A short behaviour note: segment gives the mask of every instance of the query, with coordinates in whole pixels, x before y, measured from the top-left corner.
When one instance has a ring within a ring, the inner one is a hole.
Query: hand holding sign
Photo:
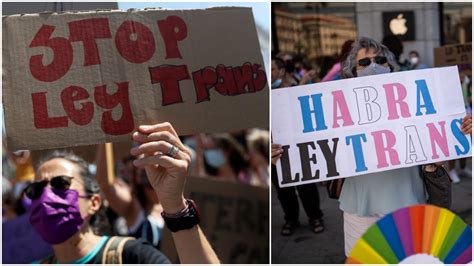
[[[145,126],[143,125],[138,128],[138,131],[133,133],[133,139],[141,144],[137,147],[131,149],[131,154],[137,156],[143,156],[133,162],[136,167],[145,168],[150,183],[156,192],[165,212],[170,213],[175,213],[185,208],[185,203],[183,195],[185,180],[188,173],[188,168],[191,161],[191,154],[184,146],[179,139],[177,134],[171,124],[167,123]],[[172,150],[178,151],[173,154]]]
[[[272,164],[276,164],[276,163],[281,156],[283,152],[281,145],[277,144],[272,144],[272,148],[271,153],[272,158],[271,160]]]
[[[470,115],[465,116],[462,121],[461,129],[464,134],[471,134],[472,132],[472,115],[468,114]]]

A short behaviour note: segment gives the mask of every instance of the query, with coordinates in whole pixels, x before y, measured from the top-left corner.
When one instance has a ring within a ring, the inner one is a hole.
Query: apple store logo
[[[401,41],[415,41],[415,20],[413,11],[399,11],[397,12],[383,12],[383,24],[384,36],[389,35],[395,35],[400,38]]]

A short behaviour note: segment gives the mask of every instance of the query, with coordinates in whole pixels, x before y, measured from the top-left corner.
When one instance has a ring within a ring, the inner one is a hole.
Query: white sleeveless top
[[[419,167],[415,167],[403,168],[381,172],[346,178],[344,182],[339,200],[340,204],[340,209],[345,212],[361,216],[382,215],[389,213],[397,209],[411,205],[426,203],[426,198],[423,181],[420,176]]]

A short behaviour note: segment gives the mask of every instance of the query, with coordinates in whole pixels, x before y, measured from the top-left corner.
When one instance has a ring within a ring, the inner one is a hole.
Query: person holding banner
[[[100,190],[85,161],[74,154],[56,151],[42,159],[36,172],[35,181],[28,186],[25,193],[32,201],[30,222],[43,239],[52,245],[54,252],[53,256],[43,261],[47,263],[130,263],[169,263],[168,259],[144,240],[103,236],[97,235],[92,226],[101,207]],[[141,125],[133,135],[133,139],[140,145],[131,149],[131,154],[138,157],[133,163],[136,167],[144,169],[155,192],[161,201],[164,211],[162,215],[172,234],[181,263],[219,263],[219,260],[199,226],[199,213],[193,201],[184,199],[183,194],[188,167],[191,159],[188,151],[180,141],[176,132],[168,122],[154,125]]]
[[[340,208],[344,213],[344,227],[345,253],[347,257],[356,242],[368,228],[382,216],[397,209],[411,205],[426,203],[425,189],[423,180],[420,176],[419,166],[413,167],[401,168],[387,171],[362,175],[351,178],[346,178],[339,198]],[[387,47],[370,38],[363,37],[355,42],[349,55],[343,66],[342,78],[350,78],[382,74],[397,71],[398,67],[394,56]],[[442,163],[423,165],[423,173],[438,173],[437,169],[441,167]],[[471,131],[471,123],[465,118],[461,127],[465,134]],[[447,202],[450,202],[450,182],[446,174],[439,178],[446,179]]]

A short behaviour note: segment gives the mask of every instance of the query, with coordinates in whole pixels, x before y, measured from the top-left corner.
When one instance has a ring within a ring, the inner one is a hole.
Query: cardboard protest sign
[[[203,132],[212,133],[268,125],[268,86],[251,8],[229,8],[198,10],[148,10],[47,13],[3,16],[3,97],[8,145],[10,149],[42,149],[84,145],[129,140],[132,132],[138,125],[169,121],[181,135]]]
[[[200,226],[222,263],[258,263],[265,264],[269,263],[269,233],[268,198],[269,192],[268,188],[263,188],[206,178],[194,178],[187,179],[185,196],[195,201],[200,211],[201,219]],[[170,231],[165,228],[160,246],[162,251],[172,262],[177,263],[178,259]]]
[[[12,263],[19,264],[27,264],[47,257],[53,253],[52,247],[44,241],[32,226],[29,221],[29,214],[27,213],[11,220],[2,223],[2,262],[8,264]]]
[[[273,143],[282,144],[284,152],[277,165],[277,172],[280,186],[285,187],[359,175],[471,156],[471,137],[463,134],[460,128],[465,111],[457,67],[438,68],[394,73],[342,80],[276,90],[272,90],[272,133]]]
[[[434,49],[434,53],[435,65],[436,67],[449,66],[457,65],[460,73],[463,72],[467,72],[470,76],[472,72],[472,43],[465,43],[467,44],[462,44],[448,45],[440,47]]]

